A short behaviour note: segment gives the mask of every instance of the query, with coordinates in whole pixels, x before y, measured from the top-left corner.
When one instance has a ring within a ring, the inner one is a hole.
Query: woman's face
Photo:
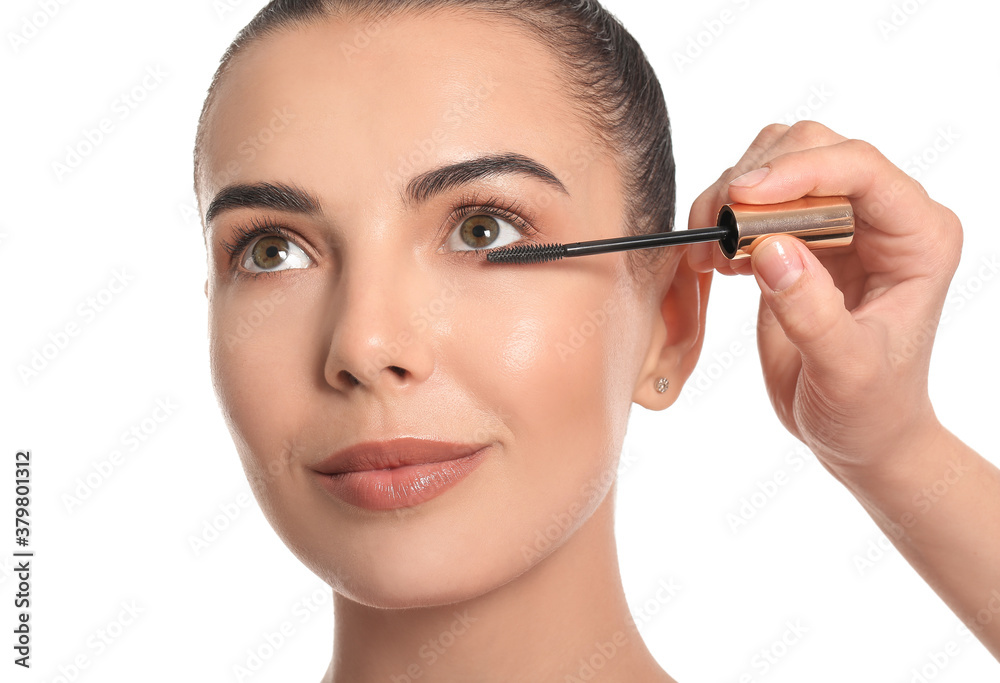
[[[266,183],[292,187],[310,195],[315,205],[264,190],[219,203],[208,224],[211,361],[216,390],[252,487],[269,521],[296,555],[337,591],[361,603],[386,607],[439,604],[487,592],[524,572],[569,538],[590,516],[612,485],[631,404],[662,318],[658,298],[638,290],[628,275],[622,252],[527,266],[493,264],[471,250],[516,242],[568,242],[622,235],[623,198],[614,164],[580,121],[555,58],[516,27],[456,13],[430,16],[400,16],[376,25],[333,20],[269,36],[244,49],[220,85],[209,125],[198,198],[205,210],[226,187]],[[315,467],[335,452],[358,442],[414,437],[487,446],[474,471],[435,498],[391,510],[373,510],[345,501],[322,486]],[[284,227],[288,239],[260,238],[232,257],[222,245],[261,224]],[[484,157],[460,173],[426,174]]]

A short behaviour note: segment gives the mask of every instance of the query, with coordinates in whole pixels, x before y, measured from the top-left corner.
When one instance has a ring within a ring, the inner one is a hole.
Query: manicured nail
[[[771,240],[754,251],[756,270],[767,285],[775,292],[779,292],[793,285],[800,277],[805,267],[800,256],[794,248],[786,249],[779,240]]]
[[[744,174],[729,182],[730,186],[751,188],[761,183],[769,173],[771,169],[766,166]]]

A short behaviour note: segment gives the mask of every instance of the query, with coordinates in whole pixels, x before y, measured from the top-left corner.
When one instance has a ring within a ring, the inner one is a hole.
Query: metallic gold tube
[[[855,226],[852,204],[845,197],[806,197],[791,202],[767,205],[729,204],[722,207],[718,217],[718,225],[730,229],[730,235],[719,242],[723,252],[730,260],[737,261],[749,258],[754,248],[766,237],[777,234],[789,234],[804,240],[810,249],[816,249],[845,246],[852,242]]]

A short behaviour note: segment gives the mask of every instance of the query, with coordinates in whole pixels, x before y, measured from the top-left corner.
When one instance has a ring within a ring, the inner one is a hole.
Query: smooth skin
[[[451,253],[452,207],[473,194],[513,201],[539,232],[528,240],[565,242],[621,235],[624,201],[614,156],[595,148],[551,54],[514,25],[473,14],[400,15],[385,23],[365,50],[345,56],[360,26],[349,20],[326,21],[267,36],[244,50],[222,82],[211,116],[198,195],[202,212],[222,188],[237,183],[279,182],[311,192],[321,209],[311,214],[247,207],[226,210],[206,224],[211,364],[217,394],[249,481],[265,515],[291,551],[334,589],[335,634],[326,683],[382,681],[403,677],[424,681],[537,681],[579,676],[600,647],[615,646],[599,673],[601,681],[673,681],[652,657],[635,628],[621,585],[614,534],[614,482],[631,404],[665,410],[677,397],[701,353],[713,266],[711,253],[676,249],[649,281],[629,278],[622,252],[526,267],[489,264],[477,255]],[[893,370],[894,420],[937,436],[930,450],[886,451],[894,436],[853,406],[866,395],[857,382],[884,376],[880,354],[842,364],[864,288],[874,287],[867,310],[884,348],[902,342],[909,328],[882,298],[938,311],[957,259],[960,230],[949,213],[913,189],[904,213],[870,214],[878,192],[905,176],[860,142],[837,152],[801,138],[812,127],[798,126],[788,133],[769,128],[730,177],[772,162],[770,177],[755,188],[732,189],[723,181],[703,195],[691,213],[699,226],[726,200],[775,202],[808,194],[849,194],[870,223],[842,265],[830,264],[854,314],[848,312],[823,267],[802,250],[807,276],[775,295],[765,286],[761,346],[770,389],[785,423],[879,516],[897,519],[918,487],[954,456],[980,468],[955,486],[958,491],[908,529],[907,542],[935,563],[931,581],[960,614],[973,614],[997,559],[983,546],[996,529],[997,473],[925,417],[934,415],[911,387],[926,388],[927,364],[920,358]],[[338,449],[364,440],[414,436],[491,444],[489,457],[459,485],[419,506],[385,513],[356,509],[320,489],[311,467]],[[420,173],[482,155],[520,153],[555,171],[568,195],[524,174],[481,178],[423,202],[406,202],[403,190]],[[252,279],[221,246],[251,220],[280,221],[310,264]],[[926,289],[906,251],[881,244],[903,229],[928,242],[949,234],[952,248],[938,251],[947,261]],[[766,249],[753,257],[760,278],[775,273]],[[572,330],[589,329],[585,344],[566,352]],[[653,388],[658,376],[672,380],[666,395]],[[795,345],[769,320],[769,304]],[[598,310],[608,313],[606,325],[590,323]],[[976,537],[960,538],[976,518]],[[240,151],[267,137],[252,156]],[[995,645],[996,631],[976,633]],[[840,406],[836,415],[812,406]]]
[[[858,219],[854,246],[837,255],[816,254],[791,237],[770,237],[753,253],[750,263],[733,266],[714,245],[697,245],[688,250],[688,263],[699,272],[753,273],[762,291],[758,322],[758,343],[766,385],[777,415],[788,430],[810,447],[827,470],[850,490],[893,544],[996,658],[1000,659],[1000,470],[953,435],[936,418],[928,393],[928,372],[934,334],[961,254],[962,226],[953,212],[930,198],[923,187],[866,142],[848,139],[815,122],[805,121],[791,127],[775,124],[764,129],[739,161],[697,199],[690,212],[691,226],[704,225],[724,202],[775,203],[807,196],[848,196]],[[933,489],[946,492],[928,506],[922,491]]]
[[[548,50],[514,25],[469,14],[400,15],[383,24],[365,50],[345,56],[360,27],[351,21],[328,21],[269,36],[243,51],[221,84],[210,120],[199,197],[203,212],[226,185],[279,182],[311,192],[322,209],[313,215],[239,206],[208,221],[210,353],[216,391],[256,499],[285,544],[334,590],[335,633],[327,681],[540,681],[586,676],[589,660],[613,649],[599,673],[605,681],[672,681],[652,657],[637,630],[622,589],[614,532],[614,483],[632,402],[666,408],[696,364],[703,336],[708,276],[692,271],[678,250],[649,281],[632,280],[622,253],[527,267],[487,263],[483,254],[455,253],[453,205],[494,198],[514,204],[539,233],[524,240],[568,242],[623,234],[624,198],[615,161],[582,123],[575,100],[562,91],[562,69]],[[492,445],[483,463],[457,486],[420,505],[382,513],[353,507],[318,487],[312,466],[349,444],[401,435]],[[558,175],[568,195],[524,173],[482,177],[419,203],[405,199],[407,185],[420,174],[473,158],[512,152],[538,161]],[[280,270],[254,279],[222,247],[243,225],[266,219],[280,221],[309,259],[309,267]],[[678,388],[663,396],[653,388],[657,376],[669,376]],[[247,156],[246,140],[271,140]]]

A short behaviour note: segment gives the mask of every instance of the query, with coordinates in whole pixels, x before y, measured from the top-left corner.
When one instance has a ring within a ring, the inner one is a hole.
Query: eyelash
[[[467,217],[479,214],[488,214],[500,217],[510,223],[526,238],[537,234],[537,229],[533,226],[534,220],[527,210],[522,207],[515,201],[509,201],[499,197],[493,196],[483,200],[478,193],[470,195],[463,195],[453,207],[446,222],[447,229],[446,236]],[[463,255],[487,253],[493,249],[487,248],[455,251],[451,253]]]
[[[533,218],[515,201],[509,201],[493,196],[482,200],[478,194],[462,196],[453,206],[446,221],[447,235],[467,217],[483,213],[497,216],[509,222],[524,236],[536,235],[538,230],[532,226]],[[260,237],[274,235],[279,236],[288,241],[298,243],[291,232],[269,218],[254,217],[245,225],[238,225],[234,227],[235,238],[232,242],[225,240],[220,241],[222,248],[228,253],[236,275],[256,279],[262,276],[276,276],[283,271],[246,272],[236,269],[236,262],[254,240]],[[463,254],[479,254],[492,251],[488,248],[455,251],[450,253]]]

